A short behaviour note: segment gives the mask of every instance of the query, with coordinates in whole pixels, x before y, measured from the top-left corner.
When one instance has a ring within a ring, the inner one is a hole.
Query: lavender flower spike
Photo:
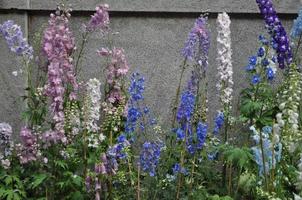
[[[23,33],[21,29],[21,27],[16,24],[11,20],[9,20],[5,22],[1,25],[0,23],[0,34],[2,34],[6,41],[11,51],[15,53],[19,56],[22,56],[28,61],[32,59],[33,59],[33,49],[28,43],[26,39],[24,38]]]
[[[268,32],[271,36],[272,41],[275,47],[277,54],[277,58],[279,65],[279,66],[282,70],[285,66],[285,63],[289,65],[292,61],[292,52],[289,43],[289,38],[288,40],[287,34],[281,22],[278,17],[275,9],[274,8],[271,0],[256,0],[257,3],[261,13],[263,15],[266,25]]]

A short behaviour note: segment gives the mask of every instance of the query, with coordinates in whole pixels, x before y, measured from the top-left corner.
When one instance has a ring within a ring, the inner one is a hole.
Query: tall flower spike
[[[231,106],[233,89],[233,78],[232,58],[231,39],[231,35],[230,26],[231,22],[229,17],[226,12],[218,15],[217,22],[217,29],[218,33],[217,40],[217,47],[218,55],[217,59],[218,63],[218,76],[219,80],[216,86],[220,94],[220,100],[223,107],[225,109],[231,110]]]
[[[16,53],[18,56],[22,56],[28,61],[32,59],[33,59],[33,49],[28,43],[26,39],[24,38],[23,33],[21,29],[21,27],[16,24],[11,20],[9,20],[5,22],[1,25],[0,23],[0,34],[2,34],[7,43],[7,44],[12,52]]]
[[[100,88],[101,84],[100,81],[94,78],[95,79],[90,79],[87,84],[87,99],[85,107],[85,127],[86,129],[89,133],[88,139],[89,143],[88,146],[93,147],[98,147],[100,142],[104,139],[104,135],[100,134],[101,135],[96,135],[99,129],[98,120],[99,122],[100,114],[101,94]]]
[[[281,22],[278,17],[274,7],[271,0],[256,0],[257,3],[261,13],[263,15],[266,25],[268,32],[271,36],[271,39],[274,44],[276,52],[277,52],[277,58],[279,65],[279,66],[282,70],[285,66],[285,63],[289,65],[292,61],[292,54],[288,39],[287,34]]]
[[[49,63],[48,68],[48,79],[47,84],[45,90],[45,94],[50,97],[51,101],[50,109],[53,115],[53,119],[55,123],[55,130],[63,139],[64,131],[64,117],[63,106],[64,98],[67,92],[66,88],[69,87],[69,98],[72,100],[76,98],[76,91],[78,87],[75,76],[74,69],[72,62],[71,54],[74,50],[75,46],[74,38],[69,28],[68,23],[69,22],[68,18],[70,15],[69,13],[57,11],[56,14],[58,15],[51,14],[48,26],[44,33],[43,42],[43,51],[46,56]]]

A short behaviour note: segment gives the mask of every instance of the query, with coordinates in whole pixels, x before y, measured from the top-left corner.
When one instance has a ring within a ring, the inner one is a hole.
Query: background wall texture
[[[246,78],[244,70],[247,63],[248,57],[256,53],[258,46],[258,34],[265,34],[264,23],[254,0],[121,0],[68,0],[67,3],[72,5],[73,9],[71,24],[76,38],[80,39],[80,30],[83,23],[88,21],[94,10],[95,6],[101,3],[108,3],[110,6],[111,28],[119,33],[114,39],[114,46],[124,48],[132,71],[138,71],[146,77],[146,100],[153,110],[156,116],[166,122],[170,114],[170,106],[177,86],[180,73],[180,65],[183,59],[179,53],[195,20],[201,13],[209,12],[209,19],[211,34],[211,47],[208,73],[209,83],[209,119],[213,119],[213,114],[216,110],[218,101],[215,86],[217,80],[216,75],[216,21],[217,13],[225,11],[229,13],[232,21],[231,28],[232,33],[234,80],[235,84],[234,113],[238,114],[236,107],[240,90],[250,81]],[[20,97],[23,93],[24,81],[12,74],[21,64],[8,49],[4,40],[0,37],[0,122],[7,122],[17,127],[21,126],[22,101]],[[35,33],[41,32],[47,24],[48,16],[56,8],[57,0],[0,0],[0,24],[8,19],[12,19],[21,26],[31,42]],[[95,77],[104,80],[102,72],[105,66],[104,61],[96,55],[96,50],[106,45],[106,41],[101,39],[99,35],[93,35],[86,49],[82,67],[83,75],[80,79],[85,80]],[[293,20],[296,16],[301,4],[299,0],[274,0],[275,5],[284,26],[289,32]]]

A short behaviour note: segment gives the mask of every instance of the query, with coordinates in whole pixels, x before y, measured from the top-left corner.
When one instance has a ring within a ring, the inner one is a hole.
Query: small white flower
[[[13,71],[12,74],[13,76],[17,77],[18,75],[18,71]]]

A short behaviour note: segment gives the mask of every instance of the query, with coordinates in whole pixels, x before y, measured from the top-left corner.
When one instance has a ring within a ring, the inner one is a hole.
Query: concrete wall
[[[180,55],[180,51],[193,24],[195,19],[201,13],[206,11],[210,13],[209,20],[212,37],[208,75],[209,79],[209,93],[210,119],[217,108],[217,99],[215,86],[216,82],[216,25],[215,20],[219,12],[226,11],[230,14],[232,22],[231,27],[232,32],[234,76],[235,88],[234,110],[237,114],[236,105],[238,101],[238,95],[241,89],[248,83],[244,73],[244,68],[247,63],[247,59],[256,52],[258,46],[257,35],[265,33],[263,20],[259,14],[255,1],[251,0],[136,0],[70,0],[66,2],[73,5],[74,11],[72,19],[72,28],[77,38],[80,38],[79,30],[82,23],[86,22],[97,4],[107,2],[111,8],[111,26],[113,30],[121,33],[114,38],[114,45],[125,49],[132,71],[138,71],[146,76],[146,99],[153,109],[156,116],[166,121],[169,115],[170,105],[176,89],[180,72],[179,66],[183,59]],[[20,127],[20,112],[22,108],[22,102],[19,97],[22,93],[22,80],[12,76],[11,72],[15,70],[19,64],[15,61],[15,57],[8,51],[4,40],[0,38],[0,68],[1,72],[0,87],[0,121],[5,121]],[[0,23],[8,19],[14,19],[29,36],[30,42],[34,33],[41,31],[41,27],[46,24],[50,13],[56,6],[56,0],[0,0]],[[80,79],[85,80],[96,76],[103,79],[102,69],[104,68],[104,61],[96,56],[96,49],[106,45],[106,42],[97,35],[93,35],[84,56],[83,67],[84,75]],[[289,30],[300,6],[299,0],[274,0],[275,4],[285,27]]]

